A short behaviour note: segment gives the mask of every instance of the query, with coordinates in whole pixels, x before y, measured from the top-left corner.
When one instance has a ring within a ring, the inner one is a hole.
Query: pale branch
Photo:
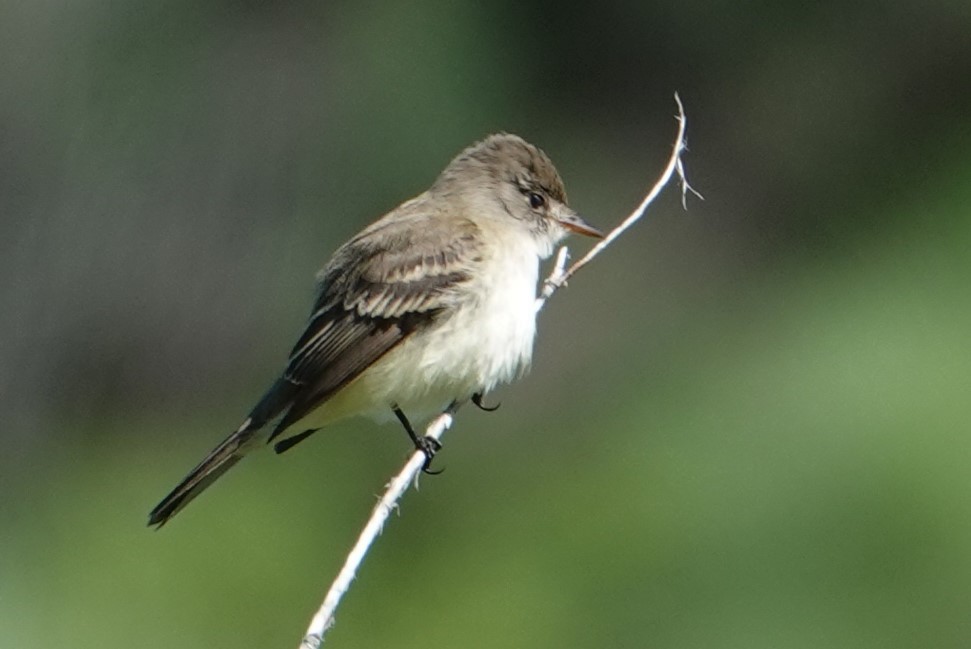
[[[322,641],[323,635],[334,623],[334,615],[342,597],[348,589],[371,545],[382,530],[386,521],[411,482],[416,480],[426,460],[425,452],[416,450],[400,472],[387,484],[385,492],[374,508],[368,521],[347,557],[343,566],[327,593],[321,606],[314,616],[300,645],[300,649],[318,649]],[[425,432],[426,436],[439,440],[444,432],[451,426],[453,419],[453,412],[443,412],[429,424]]]
[[[416,450],[399,473],[387,485],[385,493],[379,500],[353,548],[348,555],[342,568],[327,593],[320,608],[314,616],[300,645],[300,649],[319,649],[325,632],[334,624],[336,610],[342,597],[346,593],[370,547],[380,533],[391,512],[397,509],[399,500],[412,482],[416,483],[426,459],[424,451]],[[676,141],[665,170],[637,208],[584,256],[566,268],[569,255],[566,245],[559,249],[552,271],[545,281],[535,306],[537,311],[541,310],[548,299],[576,273],[644,215],[648,207],[676,173],[679,179],[684,206],[688,191],[702,198],[687,182],[681,157],[686,148],[685,134],[686,120],[680,98],[675,94],[678,111],[676,118],[679,124]],[[455,404],[432,421],[424,432],[426,436],[439,440],[452,423],[454,413],[460,404]]]
[[[685,175],[681,154],[687,149],[685,136],[686,128],[686,119],[679,95],[675,93],[674,98],[678,108],[678,113],[675,117],[679,124],[676,140],[672,153],[662,174],[637,208],[584,255],[563,272],[562,265],[566,259],[565,246],[560,249],[554,270],[544,283],[543,289],[537,301],[537,311],[541,309],[549,297],[566,283],[577,271],[588,263],[642,217],[650,205],[668,183],[674,174],[678,175],[682,193],[682,205],[686,208],[686,195],[689,191],[703,199],[701,195],[690,186]]]

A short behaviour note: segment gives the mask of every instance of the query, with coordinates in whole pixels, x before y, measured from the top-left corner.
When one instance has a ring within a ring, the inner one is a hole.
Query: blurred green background
[[[462,410],[439,461],[448,471],[409,493],[346,598],[327,647],[967,647],[971,642],[971,213],[971,5],[965,0],[895,2],[457,3],[51,1],[0,4],[0,599],[0,647],[294,647],[382,487],[409,449],[398,427],[347,421],[288,455],[258,454],[240,465],[159,533],[144,527],[149,509],[243,416],[280,367],[309,310],[313,274],[339,244],[370,220],[425,188],[459,149],[497,129],[519,133],[547,150],[564,176],[574,208],[602,227],[614,224],[635,205],[663,166],[675,131],[673,91],[682,93],[689,119],[688,175],[705,197],[682,212],[676,192],[666,193],[647,218],[557,295],[543,312],[532,374],[491,397],[504,403],[497,413]]]

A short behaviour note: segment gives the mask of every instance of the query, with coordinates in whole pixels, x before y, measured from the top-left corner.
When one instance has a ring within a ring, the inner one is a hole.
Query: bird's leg
[[[277,454],[281,454],[307,438],[320,429],[310,429],[303,432],[281,440],[274,445],[274,449]]]
[[[486,406],[482,404],[483,393],[474,393],[471,398],[472,403],[477,407],[484,411],[491,412],[496,410],[501,406],[501,402],[496,404],[495,406]]]
[[[424,453],[426,457],[426,459],[422,467],[422,472],[427,474],[434,475],[440,474],[442,470],[434,471],[430,470],[431,462],[435,455],[442,447],[441,443],[433,437],[425,436],[419,436],[414,430],[406,416],[396,403],[392,407],[394,413],[405,429],[416,449]]]

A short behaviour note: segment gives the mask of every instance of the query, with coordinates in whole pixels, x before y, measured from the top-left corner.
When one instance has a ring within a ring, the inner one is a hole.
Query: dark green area
[[[602,227],[621,220],[661,170],[674,134],[672,92],[681,92],[689,118],[688,174],[706,199],[683,212],[670,191],[641,223],[558,294],[543,313],[532,375],[490,398],[504,402],[498,413],[462,411],[438,461],[448,470],[407,495],[344,601],[327,647],[965,648],[971,635],[971,88],[971,11],[967,2],[773,3],[491,3],[94,3],[6,3],[0,10],[0,470],[0,647],[291,647],[297,643],[380,490],[409,448],[397,427],[347,421],[281,458],[266,452],[247,459],[159,533],[143,527],[149,510],[238,421],[278,370],[308,310],[313,273],[348,235],[428,184],[457,150],[494,130],[514,131],[545,148],[563,173],[574,208]]]

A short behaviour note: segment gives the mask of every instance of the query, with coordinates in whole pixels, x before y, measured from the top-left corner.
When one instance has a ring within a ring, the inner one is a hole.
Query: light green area
[[[543,315],[532,376],[495,396],[504,406],[493,414],[462,410],[438,461],[448,469],[406,495],[346,598],[326,647],[957,648],[971,640],[971,171],[966,96],[930,83],[964,80],[961,40],[971,26],[964,4],[937,4],[918,20],[900,5],[867,34],[851,10],[824,6],[799,28],[783,18],[807,18],[802,4],[744,20],[730,2],[710,16],[609,3],[595,16],[568,7],[552,24],[518,5],[464,12],[445,2],[414,9],[294,3],[280,9],[164,2],[161,9],[96,3],[66,13],[28,4],[0,9],[1,81],[17,96],[0,104],[11,142],[3,174],[2,336],[4,435],[7,451],[0,461],[0,647],[294,648],[387,477],[400,465],[408,444],[396,427],[349,421],[280,458],[267,453],[248,459],[158,533],[143,527],[150,508],[238,419],[279,363],[304,314],[314,265],[365,221],[427,183],[449,155],[486,131],[507,128],[547,144],[580,211],[604,226],[631,205],[668,150],[671,83],[683,92],[691,119],[689,171],[707,199],[684,214],[671,198],[552,300]],[[623,105],[646,58],[658,59],[660,81],[644,82],[652,106]],[[665,42],[684,39],[684,67],[664,61],[680,48]],[[851,87],[851,107],[833,103]]]

